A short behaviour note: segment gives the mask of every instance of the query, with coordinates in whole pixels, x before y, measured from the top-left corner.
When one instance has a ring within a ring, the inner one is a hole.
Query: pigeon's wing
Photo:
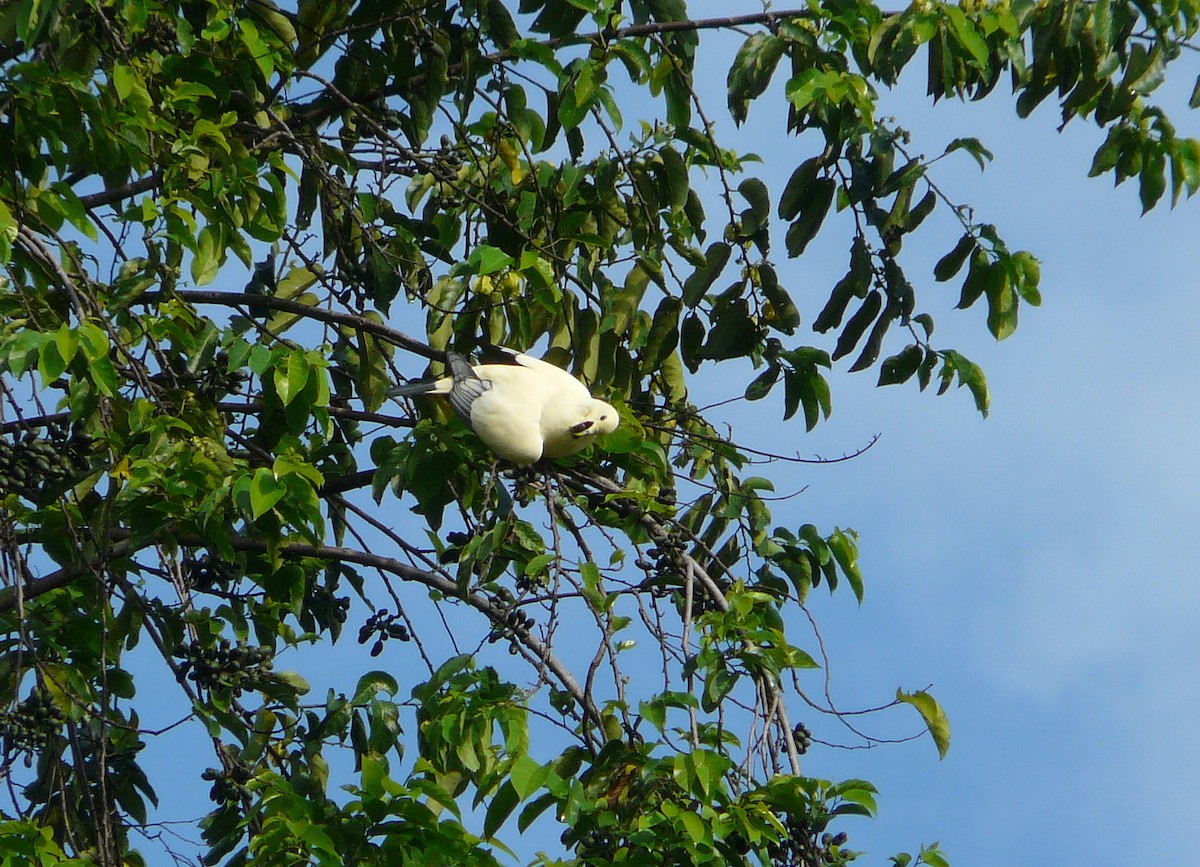
[[[447,357],[452,375],[452,384],[448,394],[448,400],[456,412],[470,424],[472,420],[472,407],[475,401],[491,389],[494,385],[490,380],[481,378],[464,357],[456,353],[448,352]]]
[[[518,464],[533,464],[543,455],[543,440],[537,412],[531,412],[530,406],[525,400],[527,392],[513,393],[506,382],[499,382],[472,403],[470,425],[482,441],[497,455]]]
[[[573,398],[584,399],[592,397],[587,386],[567,371],[546,361],[524,354],[515,354],[515,360],[518,365],[536,375],[542,382],[547,392],[557,394],[563,399]]]

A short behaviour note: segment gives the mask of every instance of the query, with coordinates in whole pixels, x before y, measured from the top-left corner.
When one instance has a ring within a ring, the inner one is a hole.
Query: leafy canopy
[[[989,409],[985,374],[959,350],[936,343],[928,299],[979,309],[990,334],[1003,340],[1040,296],[1038,261],[936,185],[937,161],[960,150],[985,167],[992,153],[966,134],[933,159],[914,153],[899,121],[879,114],[878,94],[915,63],[932,99],[982,99],[1004,82],[1022,116],[1051,99],[1066,122],[1093,122],[1107,131],[1090,173],[1135,181],[1144,210],[1200,189],[1200,143],[1180,136],[1152,97],[1197,30],[1196,0],[919,1],[887,10],[865,0],[820,0],[803,9],[692,21],[682,0],[444,1],[14,0],[0,9],[0,641],[0,728],[12,802],[0,824],[2,864],[141,863],[140,848],[170,847],[153,807],[165,786],[207,788],[211,804],[191,854],[209,864],[493,864],[516,856],[542,864],[843,864],[855,857],[835,819],[875,812],[871,783],[804,777],[811,670],[825,665],[805,614],[813,587],[864,592],[853,530],[817,527],[773,501],[771,478],[749,475],[755,454],[715,427],[688,395],[718,362],[741,359],[747,401],[782,395],[782,418],[809,431],[831,412],[831,370],[873,371],[880,385],[965,386],[981,413]],[[529,473],[507,473],[443,406],[385,403],[394,382],[487,342],[537,350],[620,407],[623,425],[596,450]],[[141,721],[165,704],[212,758],[201,782],[142,760],[142,748],[163,734]],[[724,111],[736,122],[772,110],[798,138],[786,173],[770,178],[736,135],[715,137]],[[847,272],[812,307],[795,292],[793,266],[820,232],[846,234]],[[937,210],[958,228],[931,274],[911,272],[903,247]],[[931,694],[900,689],[944,754],[950,726]],[[723,96],[698,92],[696,71],[736,39]],[[331,659],[319,691],[294,671],[309,644]],[[347,623],[378,663],[342,650]],[[892,862],[946,864],[936,845]],[[175,686],[170,698],[146,687],[159,668]]]

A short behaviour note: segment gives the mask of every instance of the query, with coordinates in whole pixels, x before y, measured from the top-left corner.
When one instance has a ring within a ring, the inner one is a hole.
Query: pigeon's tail
[[[424,395],[434,393],[446,393],[447,388],[439,388],[442,380],[422,380],[410,382],[392,387],[387,392],[388,397],[408,397]]]
[[[470,365],[464,357],[454,352],[446,353],[451,376],[434,379],[412,381],[392,387],[387,393],[389,397],[409,397],[433,394],[448,394],[454,384],[466,378],[474,378],[475,374]]]
[[[471,419],[471,406],[475,399],[490,389],[492,385],[491,381],[480,378],[465,357],[449,350],[446,354],[450,376],[434,380],[423,380],[396,386],[389,390],[387,395],[395,397],[408,397],[435,394],[446,395],[452,407],[469,423]]]

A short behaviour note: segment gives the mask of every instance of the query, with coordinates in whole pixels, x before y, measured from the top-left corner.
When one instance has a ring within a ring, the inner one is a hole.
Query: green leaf
[[[902,383],[908,380],[917,370],[924,357],[924,352],[921,347],[916,344],[909,344],[901,352],[887,358],[880,364],[880,373],[877,385],[882,386]]]
[[[782,369],[778,364],[772,364],[758,375],[747,387],[745,391],[745,399],[752,401],[759,400],[767,396],[780,376]]]
[[[12,212],[4,202],[0,200],[0,265],[10,261],[12,244],[18,234],[18,226]]]
[[[678,151],[667,145],[659,151],[663,166],[663,172],[667,194],[666,199],[672,211],[677,212],[682,211],[687,204],[690,188],[688,170],[684,160]]]
[[[924,176],[927,170],[926,164],[920,159],[910,159],[901,167],[890,173],[879,186],[876,196],[885,197],[901,190],[912,188],[920,178]]]
[[[948,281],[960,271],[968,256],[974,250],[976,243],[974,236],[968,233],[963,235],[952,250],[941,258],[935,265],[933,272],[935,279],[940,282]]]
[[[924,721],[927,728],[932,737],[940,758],[944,758],[948,751],[950,744],[950,729],[949,722],[943,710],[937,701],[928,693],[924,691],[919,691],[911,693],[898,689],[896,695],[898,701],[910,704],[916,708]]]
[[[310,366],[307,358],[302,350],[296,349],[289,352],[285,366],[275,366],[273,377],[273,381],[280,400],[284,406],[288,406],[292,401],[304,388],[308,381],[310,373]]]
[[[852,352],[870,324],[875,321],[882,307],[882,294],[877,290],[872,290],[864,300],[862,304],[849,320],[840,335],[831,358],[835,361]]]
[[[690,811],[686,811],[681,814],[681,820],[685,830],[695,846],[705,840],[709,833],[708,827],[702,819],[695,813]]]
[[[714,712],[731,692],[739,679],[739,675],[735,672],[728,669],[721,663],[705,672],[704,685],[701,697],[701,707],[707,713]]]
[[[197,286],[205,285],[214,279],[219,270],[222,253],[218,248],[216,231],[210,226],[206,225],[199,231],[191,265],[191,276]]]
[[[288,489],[283,481],[276,478],[271,470],[261,466],[253,476],[250,487],[250,499],[252,518],[256,520],[269,511],[282,499]]]
[[[858,557],[857,534],[852,530],[844,531],[840,529],[835,529],[834,533],[826,540],[833,557],[850,584],[857,601],[861,605],[863,600],[864,586],[861,572],[858,566]]]
[[[1092,163],[1088,173],[1089,177],[1095,177],[1114,168],[1121,157],[1124,132],[1120,127],[1114,126],[1109,130],[1105,140],[1097,150],[1094,155]]]
[[[760,224],[765,223],[770,213],[770,197],[766,186],[759,178],[747,178],[738,186],[738,192],[747,200],[755,217]]]
[[[727,76],[728,106],[735,123],[739,125],[745,121],[750,103],[765,91],[787,45],[785,40],[777,35],[759,32],[752,35],[739,48]]]
[[[989,391],[983,369],[956,351],[948,350],[943,353],[942,383],[938,393],[944,393],[952,378],[957,374],[958,385],[967,387],[972,394],[977,409],[985,418],[988,414],[990,401]]]
[[[542,786],[548,776],[548,769],[527,755],[519,755],[514,761],[509,778],[516,793],[521,800],[525,800]]]
[[[38,360],[38,371],[44,386],[48,385],[58,379],[66,370],[67,362],[61,355],[57,341],[52,337],[41,344]]]
[[[105,356],[91,361],[88,368],[91,378],[101,392],[107,396],[112,397],[117,396],[119,384],[117,372],[109,356]]]
[[[759,330],[751,318],[748,303],[745,298],[739,298],[723,308],[716,317],[702,351],[703,357],[712,360],[720,360],[747,356],[759,338]]]
[[[394,676],[384,671],[374,670],[361,675],[354,689],[354,703],[363,703],[382,692],[392,696],[396,695],[399,691],[399,685]]]
[[[763,262],[758,269],[760,286],[763,295],[770,306],[765,312],[764,322],[777,330],[789,335],[794,334],[801,322],[800,313],[787,290],[780,286],[776,272],[770,264]]]
[[[919,857],[920,862],[931,867],[951,867],[949,862],[936,843],[928,847],[922,846]]]
[[[115,63],[111,70],[112,81],[118,97],[122,101],[126,100],[138,85],[137,73],[131,68],[121,63]]]
[[[540,796],[525,807],[518,818],[518,831],[524,833],[533,822],[543,813],[558,802],[555,796],[552,792],[548,792]]]
[[[486,4],[487,18],[487,33],[497,47],[503,50],[510,48],[518,39],[520,35],[513,19],[502,0],[487,0]]]
[[[794,371],[789,370],[784,373],[785,390],[783,419],[787,421],[797,412],[803,399],[806,383],[804,378]]]
[[[992,278],[992,270],[993,264],[989,259],[987,253],[981,248],[976,248],[972,256],[968,273],[961,290],[960,298],[956,306],[959,309],[966,309],[973,305],[985,292]]]
[[[729,245],[723,242],[715,242],[709,246],[704,255],[704,262],[684,283],[682,301],[690,308],[696,307],[714,282],[721,274],[729,260],[731,249]]]
[[[1039,306],[1041,302],[1041,295],[1039,290],[1040,276],[1040,264],[1038,259],[1027,251],[1019,251],[1012,256],[1013,265],[1018,271],[1017,290],[1020,295],[1021,299],[1033,306]]]
[[[682,300],[673,296],[667,296],[660,303],[655,312],[645,346],[642,351],[643,368],[647,370],[657,370],[665,358],[676,349],[679,339],[679,319],[683,306]]]
[[[1097,51],[1102,58],[1111,50],[1113,43],[1113,31],[1112,0],[1098,0],[1093,10],[1092,23],[1092,32]]]
[[[69,365],[74,358],[78,350],[80,341],[77,332],[65,323],[59,327],[54,337],[58,352],[65,365]]]
[[[829,79],[830,74],[823,70],[811,66],[790,78],[785,87],[785,93],[788,100],[797,112],[804,110],[817,98],[818,94],[823,94]]]
[[[978,68],[987,71],[989,50],[986,42],[979,33],[960,7],[946,4],[941,6],[942,11],[950,21],[951,29],[961,46],[966,49]]]
[[[492,839],[500,828],[508,818],[521,800],[511,780],[506,780],[490,798],[483,826],[483,839]]]
[[[495,273],[511,266],[515,261],[513,257],[496,247],[486,244],[478,244],[474,248],[464,264],[466,273],[478,274],[482,276]]]
[[[824,177],[818,179],[808,186],[802,198],[800,215],[790,226],[785,237],[785,244],[789,257],[794,258],[800,256],[818,232],[832,203],[837,184],[832,178]]]
[[[1018,315],[1018,296],[1010,284],[1007,272],[999,263],[995,263],[988,269],[988,279],[986,291],[988,306],[987,324],[990,331],[997,340],[1004,340],[1016,330]]]
[[[981,170],[986,170],[986,163],[994,159],[994,154],[983,145],[977,138],[969,137],[955,138],[945,149],[944,155],[960,149],[965,150],[975,158]]]
[[[109,339],[107,334],[101,327],[90,321],[86,321],[79,326],[78,333],[81,346],[88,361],[94,362],[102,358],[107,358],[109,353]]]
[[[666,77],[663,90],[666,99],[668,123],[677,129],[687,128],[690,124],[692,109],[692,100],[693,92],[690,77],[679,73],[672,73]]]
[[[1166,188],[1166,166],[1163,152],[1156,149],[1146,156],[1142,169],[1139,175],[1139,194],[1142,206],[1143,215],[1151,210],[1161,198]]]
[[[780,218],[789,222],[797,216],[810,196],[809,188],[815,181],[822,161],[820,157],[813,157],[806,160],[796,167],[785,185],[778,205],[777,212]]]

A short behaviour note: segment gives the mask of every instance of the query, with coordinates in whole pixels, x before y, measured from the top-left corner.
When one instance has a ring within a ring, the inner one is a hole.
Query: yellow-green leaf
[[[949,749],[950,741],[950,730],[949,721],[939,703],[928,693],[922,690],[910,694],[898,688],[897,693],[897,700],[914,706],[922,717],[939,753],[939,757],[944,758]]]

